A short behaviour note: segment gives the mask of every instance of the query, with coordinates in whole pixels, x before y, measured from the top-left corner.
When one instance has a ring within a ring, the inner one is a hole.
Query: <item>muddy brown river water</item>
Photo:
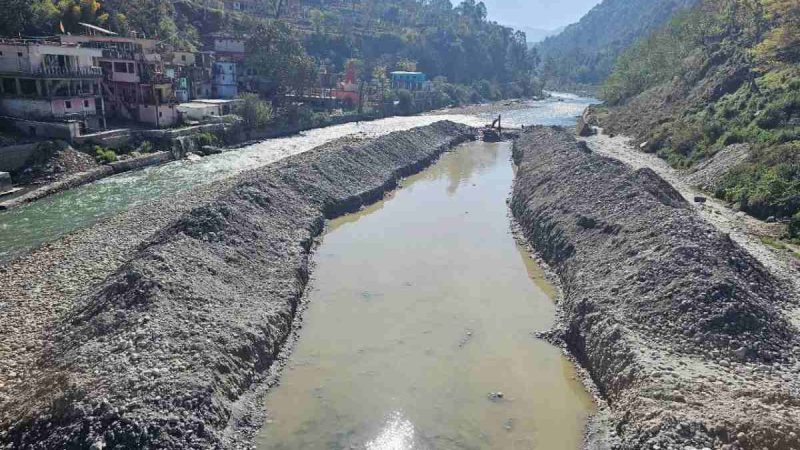
[[[316,254],[311,289],[299,339],[279,384],[267,397],[268,421],[257,439],[259,449],[580,449],[586,419],[593,411],[593,402],[576,377],[573,367],[558,349],[534,337],[533,333],[551,328],[554,318],[554,291],[539,268],[512,236],[507,202],[513,179],[509,144],[474,143],[463,145],[420,174],[403,182],[402,188],[385,201],[331,223]]]

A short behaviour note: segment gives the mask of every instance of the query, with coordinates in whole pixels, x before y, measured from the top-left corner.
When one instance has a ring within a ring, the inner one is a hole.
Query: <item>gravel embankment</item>
[[[618,161],[596,155],[565,130],[539,127],[524,133],[515,146],[515,158],[519,166],[511,207],[528,240],[560,276],[565,294],[560,304],[561,337],[577,360],[585,367],[610,407],[613,427],[605,444],[625,449],[713,448],[774,449],[800,448],[800,340],[787,312],[797,305],[791,290],[727,236],[702,219],[678,191],[648,168],[635,170]]]
[[[261,380],[290,331],[293,316],[308,277],[309,253],[315,238],[322,231],[325,219],[349,212],[378,199],[402,177],[422,169],[449,148],[474,137],[474,129],[449,122],[441,122],[425,127],[392,134],[352,146],[328,146],[297,155],[243,177],[233,186],[182,215],[179,220],[147,227],[162,227],[143,244],[111,253],[106,271],[99,262],[76,284],[67,281],[69,274],[59,274],[73,302],[61,306],[58,281],[38,299],[43,315],[26,335],[41,343],[32,368],[5,393],[0,431],[0,444],[13,448],[111,448],[118,447],[191,448],[224,447],[231,428],[246,424],[229,423],[236,402]],[[21,260],[5,268],[1,275],[10,280],[26,277]],[[4,343],[19,330],[7,323],[0,331]],[[85,241],[72,248],[69,252],[91,251],[94,247]],[[25,342],[16,339],[10,352],[25,351]],[[23,280],[14,289],[25,289],[36,280]],[[81,280],[94,287],[83,288]],[[48,264],[60,268],[57,260]]]

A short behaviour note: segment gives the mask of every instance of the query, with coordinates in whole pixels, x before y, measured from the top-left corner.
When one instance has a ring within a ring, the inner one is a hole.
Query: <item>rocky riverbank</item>
[[[703,220],[675,189],[649,169],[634,170],[620,162],[596,155],[564,130],[538,127],[523,134],[515,146],[515,159],[519,166],[511,207],[527,239],[560,276],[565,294],[560,304],[561,325],[555,334],[587,370],[610,407],[610,431],[597,433],[605,442],[590,442],[588,446],[630,449],[668,448],[777,449],[800,448],[800,340],[791,316],[798,305],[792,291],[727,236]]]
[[[51,286],[40,301],[45,318],[29,317],[10,289],[0,305],[19,314],[16,326],[6,322],[0,329],[5,353],[22,362],[13,366],[26,375],[2,371],[0,442],[8,448],[116,447],[199,448],[226,446],[230,430],[242,425],[230,420],[237,403],[267,371],[290,331],[293,315],[308,278],[308,264],[312,243],[323,229],[325,219],[349,212],[378,199],[402,177],[422,169],[449,148],[474,137],[475,130],[449,122],[440,123],[351,145],[330,145],[286,159],[267,168],[247,174],[234,185],[167,223],[129,253],[119,252],[108,263],[115,268],[109,275],[86,279],[88,286]],[[17,260],[2,269],[3,278],[20,278],[38,270]],[[37,331],[29,334],[40,343],[29,350],[17,337],[30,322]],[[63,244],[74,252],[92,253],[92,243],[86,241]],[[31,279],[13,285],[22,291],[30,288]],[[59,304],[60,288],[72,302]],[[70,283],[68,274],[60,274],[64,284]],[[28,350],[34,356],[21,358]]]

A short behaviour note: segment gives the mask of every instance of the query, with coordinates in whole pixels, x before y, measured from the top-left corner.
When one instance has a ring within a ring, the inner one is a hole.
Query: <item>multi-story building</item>
[[[107,102],[108,115],[120,120],[139,122],[157,127],[169,127],[178,122],[179,116],[176,108],[177,100],[173,91],[173,82],[165,75],[163,62],[157,49],[155,40],[132,37],[123,37],[109,31],[93,27],[93,35],[69,35],[61,36],[61,42],[69,44],[79,44],[84,47],[99,49],[102,55],[97,59],[103,73],[103,93]]]
[[[101,88],[103,74],[97,63],[102,55],[100,50],[75,43],[65,43],[49,40],[35,40],[1,39],[0,44],[0,113],[25,134],[71,139],[88,131],[101,129],[105,127],[103,94]]]
[[[232,61],[217,61],[213,63],[212,90],[212,96],[216,98],[225,99],[234,99],[238,94],[237,63]]]

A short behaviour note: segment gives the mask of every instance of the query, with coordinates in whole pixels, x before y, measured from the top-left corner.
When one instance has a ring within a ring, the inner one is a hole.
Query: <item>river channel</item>
[[[269,393],[266,404],[269,419],[258,438],[258,449],[365,449],[369,450],[420,449],[580,449],[584,426],[594,407],[570,364],[557,348],[535,338],[533,333],[551,328],[554,318],[554,291],[539,268],[512,236],[507,201],[512,184],[511,145],[476,142],[458,147],[421,174],[410,178],[389,199],[331,223],[317,252],[304,324],[279,385]]]
[[[297,136],[269,140],[244,146],[221,154],[203,158],[200,162],[180,161],[111,177],[43,199],[29,205],[0,213],[0,263],[74,231],[91,225],[135,206],[172,194],[191,195],[191,191],[237,175],[244,171],[259,168],[291,155],[303,152],[341,137],[356,135],[374,137],[419,126],[446,119],[477,126],[490,122],[496,113],[487,113],[479,115],[440,114],[406,117],[394,117],[371,122],[351,123],[309,131]],[[555,94],[551,99],[521,103],[517,109],[503,112],[505,126],[516,126],[533,124],[554,125],[573,125],[576,117],[593,100],[564,94]]]

